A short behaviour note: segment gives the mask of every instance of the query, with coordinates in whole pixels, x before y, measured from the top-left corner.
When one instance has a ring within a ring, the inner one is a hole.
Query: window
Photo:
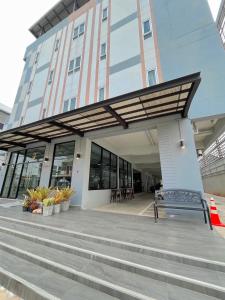
[[[106,57],[106,43],[102,43],[104,44],[101,44],[101,55],[100,56],[101,60],[104,60]]]
[[[117,156],[105,149],[101,147],[94,143],[92,143],[91,152],[90,164],[89,187],[90,190],[109,189],[118,187],[117,186]]]
[[[39,59],[39,54],[41,53],[37,52],[35,58],[35,64],[37,64]]]
[[[132,187],[132,167],[130,163],[126,161],[121,158],[119,160],[119,178],[120,188],[127,188]]]
[[[107,20],[108,16],[108,8],[104,8],[102,14],[102,21],[103,21]]]
[[[146,39],[152,36],[151,29],[150,20],[147,20],[143,22],[143,29],[144,39]]]
[[[55,45],[55,51],[58,51],[59,47],[60,41],[61,40],[57,39]]]
[[[32,85],[32,81],[30,81],[28,87],[27,94],[30,94],[31,93]]]
[[[44,108],[42,114],[42,119],[44,119],[46,114],[46,108]]]
[[[74,39],[78,38],[79,34],[79,27],[80,26],[74,28],[73,36],[73,40]]]
[[[74,156],[75,146],[75,142],[73,141],[71,142],[63,143],[55,145],[53,161],[51,176],[50,181],[50,186],[52,187],[56,187],[60,188],[65,187],[70,187],[71,185],[72,173]]]
[[[43,159],[44,159],[45,147],[37,147],[39,148],[34,148],[12,153],[10,159],[7,169],[2,191],[2,197],[10,198],[14,198],[18,197],[22,198],[27,189],[35,188],[39,185],[42,167]]]
[[[77,39],[78,37],[83,35],[85,31],[85,24],[83,23],[78,26],[74,28],[73,37],[73,39]]]
[[[68,99],[64,101],[63,112],[66,112],[70,110],[74,110],[76,107],[76,98],[70,98],[72,99]]]
[[[99,89],[99,101],[103,101],[105,96],[104,95],[104,87],[103,87]]]
[[[74,68],[75,72],[76,72],[80,70],[81,64],[81,56],[80,56],[76,58],[75,63],[75,70]]]
[[[74,110],[76,107],[76,98],[72,98],[70,101],[70,110]]]
[[[82,23],[79,28],[79,36],[83,35],[85,31],[85,25],[86,24]]]
[[[152,70],[148,71],[148,80],[149,86],[152,86],[156,84],[157,83],[156,80],[156,71],[155,70]]]
[[[66,100],[64,101],[63,112],[67,112],[69,109],[69,100]]]
[[[48,84],[51,84],[53,80],[53,76],[54,72],[53,69],[50,73],[49,77]]]
[[[70,60],[68,72],[68,76],[69,75],[73,73],[75,60],[73,59],[71,60]]]

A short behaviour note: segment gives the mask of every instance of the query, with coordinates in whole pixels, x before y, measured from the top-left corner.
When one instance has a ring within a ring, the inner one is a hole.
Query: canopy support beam
[[[121,125],[121,127],[122,125],[124,129],[127,129],[128,128],[128,124],[117,114],[115,110],[114,110],[109,106],[104,106],[104,108],[106,111],[107,112],[111,114]]]

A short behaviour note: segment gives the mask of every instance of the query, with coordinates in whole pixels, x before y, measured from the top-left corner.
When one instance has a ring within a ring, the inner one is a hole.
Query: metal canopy
[[[45,33],[62,21],[64,19],[69,16],[72,12],[78,9],[85,4],[91,0],[61,0],[40,19],[28,30],[37,38]]]
[[[187,76],[136,91],[103,101],[86,106],[48,118],[6,131],[0,132],[0,149],[7,151],[17,146],[24,147],[28,144],[42,141],[50,143],[52,139],[74,135],[78,135],[82,137],[88,132],[116,126],[120,126],[124,129],[128,128],[129,124],[170,115],[177,114],[184,118],[187,117],[189,108],[192,100],[199,85],[201,80],[200,73],[195,73]]]

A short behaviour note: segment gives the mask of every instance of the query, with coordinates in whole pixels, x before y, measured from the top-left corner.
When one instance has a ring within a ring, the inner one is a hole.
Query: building
[[[10,108],[7,106],[1,103],[0,104],[0,131],[4,130],[3,129],[3,128],[8,121],[11,111],[11,108]],[[5,159],[6,153],[2,151],[0,151],[0,172],[2,168],[2,164],[4,163]],[[0,176],[0,180],[2,180],[1,177],[1,173]]]
[[[220,35],[222,39],[223,44],[225,47],[225,0],[222,0],[220,6],[216,22],[217,23],[217,27],[219,31]]]
[[[24,56],[25,64],[23,73],[7,130],[0,135],[1,149],[9,152],[7,164],[4,168],[1,193],[2,197],[22,197],[27,188],[46,185],[59,186],[71,185],[77,192],[72,203],[88,209],[109,202],[111,189],[135,186],[136,191],[149,191],[151,187],[162,180],[164,188],[183,188],[203,191],[202,182],[196,149],[204,150],[206,141],[214,132],[213,128],[225,114],[225,88],[224,81],[225,55],[219,35],[206,0],[195,1],[163,0],[131,0],[127,1],[113,0],[63,0],[58,3],[29,29],[37,39],[33,44],[29,45]]]

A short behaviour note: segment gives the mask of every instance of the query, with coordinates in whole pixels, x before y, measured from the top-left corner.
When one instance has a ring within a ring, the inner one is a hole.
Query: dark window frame
[[[77,140],[72,140],[70,141],[62,142],[54,144],[54,149],[52,159],[51,171],[50,174],[48,187],[51,187],[51,180],[53,171],[55,156],[56,149],[57,145],[60,145],[72,142],[74,143],[74,148],[73,161],[74,164],[75,153],[76,141]],[[71,176],[71,181],[72,179],[72,174]]]
[[[118,171],[118,156],[112,152],[105,148],[93,142],[92,141],[92,145],[94,145],[100,148],[101,152],[100,167],[100,188],[91,188],[90,186],[90,182],[91,164],[91,154],[90,157],[90,162],[89,175],[89,179],[88,190],[91,191],[102,190],[106,190],[117,189],[118,185],[118,181],[117,179],[116,182],[116,186],[114,187],[112,187],[112,180],[113,168],[114,167],[112,164],[112,156],[115,156],[116,158],[116,178],[118,179],[118,175],[117,177]],[[103,151],[105,151],[109,152],[109,186],[108,188],[104,188],[103,185],[103,179],[102,181],[103,175]],[[91,153],[92,155],[92,151],[91,149]]]
[[[129,162],[120,157],[119,160],[119,188],[132,188],[133,184],[132,175],[132,164]],[[124,177],[122,179],[123,181],[122,187],[120,183],[121,181],[121,175]],[[131,180],[129,185],[129,170],[130,172],[130,176]],[[120,166],[120,162],[122,162],[123,167],[121,169]],[[125,182],[126,180],[127,182],[127,183]],[[125,167],[126,165],[126,169]],[[126,179],[125,177],[126,175]]]

